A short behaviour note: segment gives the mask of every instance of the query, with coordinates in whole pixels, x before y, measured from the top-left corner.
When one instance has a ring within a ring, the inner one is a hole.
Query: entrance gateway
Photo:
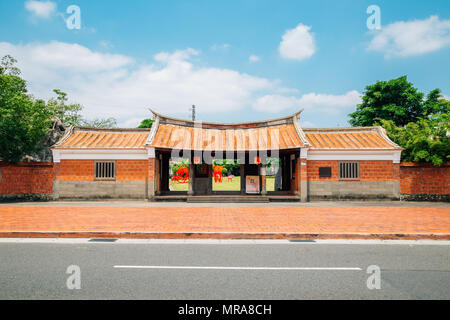
[[[154,122],[151,129],[105,129],[78,127],[71,127],[60,141],[52,147],[54,166],[54,199],[132,199],[206,201],[259,201],[280,200],[301,201],[325,199],[398,199],[400,194],[399,162],[402,149],[388,138],[382,127],[371,127],[316,129],[302,129],[299,123],[300,111],[288,116],[272,120],[227,124],[177,119],[152,111]]]
[[[249,201],[267,201],[271,199],[300,200],[297,172],[297,164],[301,148],[306,146],[306,142],[298,123],[300,111],[290,116],[272,120],[246,123],[224,124],[175,119],[154,112],[155,122],[147,144],[154,149],[157,169],[155,195],[156,199],[167,199],[185,196],[188,201],[212,201],[216,199],[221,202],[227,199]]]

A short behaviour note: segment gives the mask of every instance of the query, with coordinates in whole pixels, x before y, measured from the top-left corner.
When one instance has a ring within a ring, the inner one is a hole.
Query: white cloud
[[[259,62],[261,60],[259,56],[255,55],[250,55],[249,58],[249,62],[253,63],[255,62]]]
[[[342,109],[349,108],[355,108],[356,105],[361,103],[361,96],[359,92],[355,90],[346,93],[342,95],[318,94],[314,93],[309,93],[302,96],[299,100],[300,106],[306,110],[322,112],[336,115],[341,113]]]
[[[36,16],[40,18],[48,18],[56,11],[56,7],[57,7],[56,3],[51,1],[41,1],[29,0],[25,2],[25,8]]]
[[[292,109],[299,105],[299,99],[293,96],[271,95],[266,95],[257,99],[253,104],[254,109],[264,112],[273,113],[277,113],[288,109]]]
[[[229,44],[224,43],[226,44],[215,44],[211,46],[211,50],[215,51],[222,50],[226,50],[230,48],[232,46]]]
[[[201,53],[193,49],[189,49],[172,52],[162,52],[154,55],[152,63],[137,65],[132,58],[117,54],[105,54],[93,51],[81,45],[58,42],[18,45],[0,41],[0,56],[10,54],[18,60],[24,78],[28,80],[30,91],[37,97],[48,99],[53,95],[52,90],[58,88],[68,93],[71,101],[80,103],[85,106],[84,113],[88,118],[107,117],[111,116],[117,118],[120,126],[135,126],[144,118],[150,116],[149,107],[167,114],[185,114],[191,105],[195,104],[200,114],[214,114],[245,109],[249,107],[261,93],[274,92],[280,88],[278,81],[253,76],[233,70],[208,67],[199,67],[190,60]]]
[[[446,100],[449,100],[450,102],[450,96],[444,95],[443,94],[443,98]]]
[[[170,63],[177,63],[182,62],[189,59],[192,56],[196,56],[200,54],[200,52],[191,48],[189,48],[185,50],[178,50],[172,53],[166,52],[161,52],[155,55],[154,58],[156,61],[169,64]]]
[[[355,106],[360,100],[358,91],[351,91],[343,95],[329,95],[312,93],[299,96],[297,89],[282,87],[279,80],[272,80],[243,73],[234,70],[209,67],[201,67],[192,61],[192,57],[198,57],[200,52],[191,48],[172,52],[161,52],[154,55],[150,63],[138,64],[130,57],[118,54],[109,54],[97,52],[80,45],[60,42],[23,44],[17,45],[0,41],[0,57],[9,54],[16,58],[24,78],[28,81],[29,91],[37,97],[47,99],[53,96],[53,89],[58,88],[68,93],[70,101],[80,103],[85,107],[83,114],[88,118],[115,117],[120,126],[131,127],[135,126],[143,119],[150,116],[149,107],[166,114],[185,116],[190,106],[195,104],[200,115],[218,115],[229,112],[242,112],[254,110],[271,113],[296,111],[301,108],[305,108],[308,114],[317,113],[337,114]]]
[[[293,96],[271,95],[266,95],[257,99],[253,105],[256,110],[266,112],[277,113],[281,111],[290,109],[295,110],[302,108],[311,113],[318,112],[336,115],[340,114],[343,109],[348,108],[354,108],[357,104],[361,103],[361,99],[360,94],[356,91],[350,91],[342,95],[334,95],[310,93],[304,95],[299,98]]]
[[[134,61],[130,58],[122,55],[114,54],[106,54],[95,52],[81,45],[53,41],[46,44],[15,45],[5,42],[0,42],[0,52],[9,52],[20,61],[24,68],[23,72],[26,73],[40,71],[51,70],[55,72],[60,70],[70,74],[75,73],[92,73],[113,70],[129,65]],[[45,82],[45,79],[40,80]]]
[[[406,22],[401,21],[390,24],[378,31],[373,32],[374,36],[368,46],[369,50],[385,53],[385,58],[396,57],[403,57],[419,55],[435,51],[440,49],[450,44],[450,20],[441,20],[436,16],[432,16],[424,20],[415,20]]]
[[[296,28],[292,29],[286,31],[282,37],[282,40],[279,46],[279,52],[282,57],[286,59],[301,60],[308,59],[314,54],[316,50],[315,41],[313,35],[310,31],[311,27],[304,25],[300,23]]]

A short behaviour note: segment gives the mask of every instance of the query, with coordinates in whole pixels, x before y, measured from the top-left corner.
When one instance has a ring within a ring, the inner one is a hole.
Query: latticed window
[[[116,176],[115,169],[115,162],[113,161],[107,161],[105,162],[95,162],[95,178],[98,179],[112,180],[115,179],[115,174]]]
[[[339,165],[339,178],[342,180],[359,180],[360,176],[360,171],[359,162],[340,162]]]

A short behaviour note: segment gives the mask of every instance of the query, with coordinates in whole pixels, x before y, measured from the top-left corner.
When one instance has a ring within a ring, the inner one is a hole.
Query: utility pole
[[[195,107],[196,109],[195,105],[192,105],[192,108],[190,109],[192,113],[192,121],[195,121],[196,117],[196,112]]]

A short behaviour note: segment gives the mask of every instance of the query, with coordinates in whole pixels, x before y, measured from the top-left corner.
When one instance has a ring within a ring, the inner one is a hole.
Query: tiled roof
[[[155,113],[155,122],[152,129],[105,129],[73,127],[69,129],[67,133],[53,148],[58,149],[143,149],[149,147],[164,149],[225,151],[279,150],[294,149],[305,147],[315,150],[373,150],[402,149],[392,142],[381,127],[340,128],[330,129],[301,129],[298,123],[299,112],[294,115],[273,120],[231,124],[207,123],[202,123],[171,118]]]
[[[80,128],[76,127],[70,129],[70,131],[56,144],[52,147],[58,149],[143,149],[150,133],[150,129],[108,129],[86,128]]]
[[[303,129],[306,137],[312,149],[322,149],[345,150],[362,150],[397,149],[402,149],[389,139],[381,127],[361,127],[359,128],[348,128],[326,129]]]
[[[167,149],[192,150],[235,151],[272,150],[293,149],[302,147],[306,141],[298,124],[298,119],[301,111],[286,117],[271,120],[229,124],[225,123],[197,122],[168,117],[157,113],[151,110],[153,112],[155,120],[147,145],[151,147]]]
[[[303,143],[299,137],[293,124],[285,124],[266,127],[248,128],[229,128],[225,129],[201,128],[170,124],[160,124],[154,138],[150,144],[151,147],[186,150],[203,150],[234,151],[290,149],[303,147]]]

